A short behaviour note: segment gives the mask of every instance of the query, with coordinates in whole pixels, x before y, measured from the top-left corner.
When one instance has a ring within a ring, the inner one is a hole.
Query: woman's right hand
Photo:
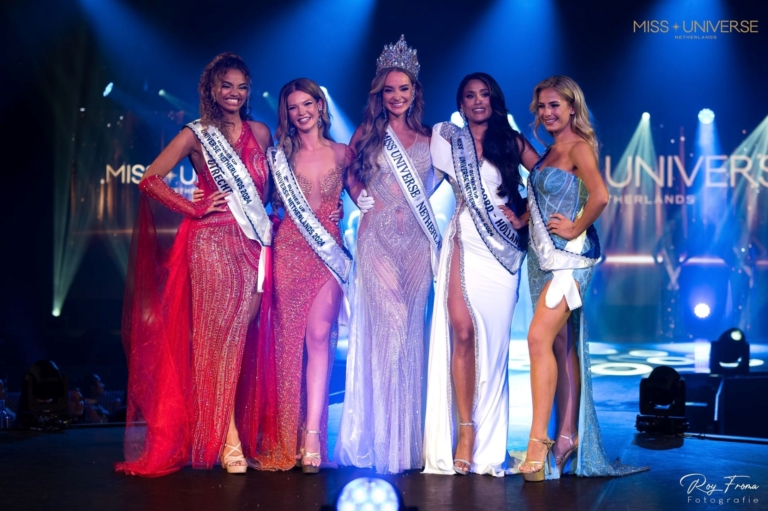
[[[194,186],[196,187],[194,191],[193,190],[192,202],[198,202],[204,199],[205,195],[204,196],[204,191],[199,188],[199,183],[195,181]]]

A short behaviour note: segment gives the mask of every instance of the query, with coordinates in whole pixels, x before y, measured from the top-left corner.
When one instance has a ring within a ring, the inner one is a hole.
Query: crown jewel
[[[377,73],[383,69],[388,68],[400,68],[408,71],[418,78],[420,67],[417,57],[416,50],[408,47],[403,34],[398,41],[394,44],[384,45],[384,49],[377,61]]]

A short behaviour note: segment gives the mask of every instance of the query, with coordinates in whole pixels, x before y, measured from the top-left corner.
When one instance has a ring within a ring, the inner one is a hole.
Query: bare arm
[[[521,136],[518,140],[518,148],[523,166],[530,172],[538,161],[540,156],[527,139],[521,135]]]
[[[219,192],[215,192],[205,199],[197,202],[193,202],[173,191],[163,179],[180,161],[196,150],[197,139],[190,129],[183,129],[148,167],[139,184],[140,190],[148,196],[161,203],[169,209],[193,218],[200,218],[215,211],[226,211],[226,194]]]
[[[599,217],[608,202],[609,197],[607,189],[599,172],[594,154],[590,145],[585,142],[579,142],[569,151],[569,156],[574,165],[574,174],[583,181],[588,192],[589,196],[584,206],[582,215],[572,222],[561,214],[557,213],[552,215],[547,225],[549,231],[559,235],[568,240],[576,238],[589,228]]]

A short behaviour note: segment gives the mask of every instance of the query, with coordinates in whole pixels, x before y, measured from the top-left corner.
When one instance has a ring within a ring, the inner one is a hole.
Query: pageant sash
[[[553,272],[553,278],[545,298],[546,307],[554,308],[564,297],[570,310],[581,307],[582,303],[581,297],[572,275],[573,270],[589,268],[595,265],[600,258],[584,257],[581,253],[588,233],[592,228],[584,231],[577,237],[567,243],[563,250],[557,249],[554,244],[543,220],[532,182],[529,177],[528,188],[528,201],[530,213],[530,243],[537,256],[540,269]],[[581,216],[582,210],[577,216]]]
[[[352,264],[352,260],[346,249],[339,245],[321,223],[311,208],[299,185],[282,149],[271,147],[268,151],[268,161],[272,171],[276,187],[287,212],[308,244],[320,258],[342,287],[347,283]]]
[[[482,178],[474,147],[474,141],[468,128],[456,129],[451,136],[451,146],[455,176],[463,198],[466,203],[472,219],[481,238],[491,253],[504,268],[512,274],[517,273],[521,266],[525,255],[525,247],[522,247],[519,235],[502,211],[489,196],[489,187]]]
[[[430,241],[433,275],[436,275],[437,267],[437,256],[439,252],[442,240],[440,232],[427,194],[423,184],[413,163],[392,129],[388,126],[384,137],[383,148],[386,158],[397,179],[399,185],[413,213],[425,234]]]
[[[255,184],[245,165],[219,129],[214,126],[204,127],[199,120],[186,124],[200,141],[211,176],[221,192],[232,193],[227,198],[228,207],[244,233],[249,239],[257,241],[263,247],[270,247],[272,240],[272,223],[267,214]],[[266,250],[262,249],[259,261],[258,280],[258,292],[262,292],[266,269]]]

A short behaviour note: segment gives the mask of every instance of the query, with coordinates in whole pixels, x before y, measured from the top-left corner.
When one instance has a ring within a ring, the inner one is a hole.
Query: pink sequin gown
[[[278,395],[278,421],[279,435],[278,448],[268,456],[260,457],[261,468],[269,470],[287,470],[294,467],[302,438],[301,431],[306,419],[306,399],[305,376],[306,363],[304,339],[309,311],[320,290],[333,276],[322,261],[307,243],[290,216],[286,214],[276,233],[273,245],[274,255],[276,358]],[[338,243],[342,243],[338,224],[328,220],[329,215],[337,208],[344,182],[345,170],[352,158],[351,150],[347,148],[345,157],[319,182],[322,200],[319,210],[313,210],[318,219]],[[326,398],[321,419],[320,431],[321,455],[324,465],[328,459],[327,437],[328,405]],[[335,325],[331,332],[328,375],[326,382],[326,396],[332,368],[338,332]],[[312,191],[312,184],[298,174],[294,174],[304,194],[308,199]]]

